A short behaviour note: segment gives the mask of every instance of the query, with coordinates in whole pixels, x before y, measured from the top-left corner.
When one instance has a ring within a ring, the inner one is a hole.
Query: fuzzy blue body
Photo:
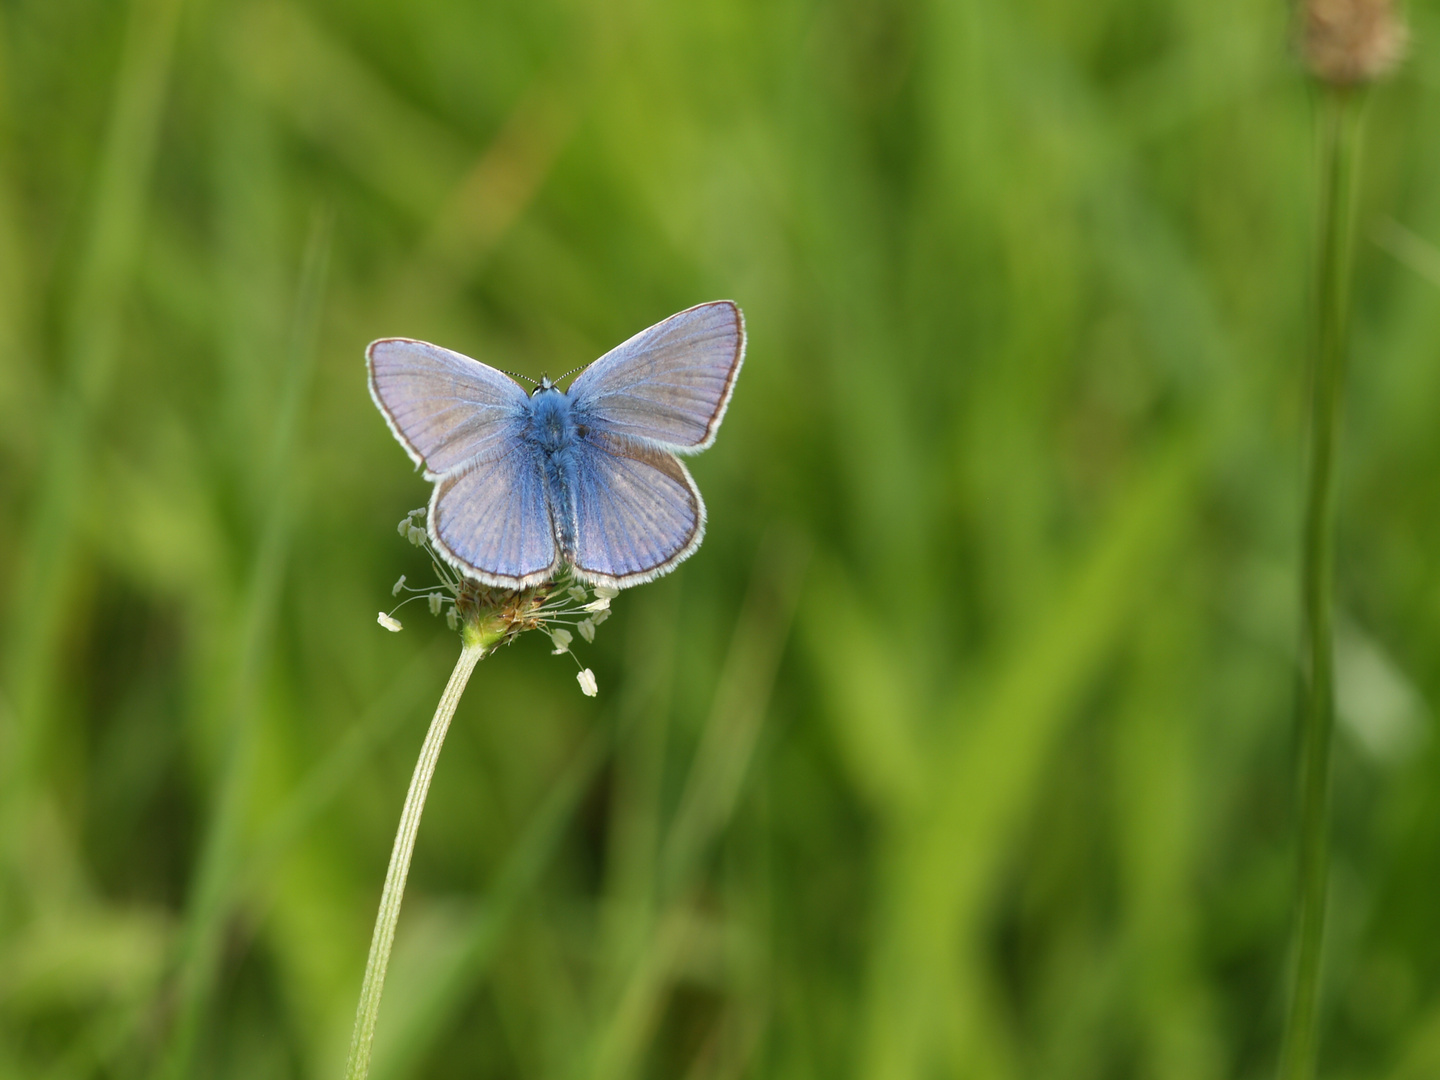
[[[576,511],[574,493],[579,477],[577,441],[582,433],[569,397],[555,387],[545,384],[528,398],[529,412],[524,440],[532,446],[541,461],[546,492],[553,515],[556,539],[567,561],[574,561]]]

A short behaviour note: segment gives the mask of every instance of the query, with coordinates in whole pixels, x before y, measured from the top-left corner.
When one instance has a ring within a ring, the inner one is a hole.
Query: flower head
[[[407,586],[404,574],[395,584],[392,594],[410,593],[405,603],[423,597],[432,615],[444,614],[451,630],[458,630],[468,643],[482,645],[486,653],[513,640],[526,631],[539,629],[550,637],[554,655],[570,654],[574,636],[569,625],[588,643],[593,642],[596,627],[608,617],[610,603],[619,591],[605,586],[586,587],[565,572],[556,579],[519,590],[492,587],[462,576],[435,553],[423,524],[426,512],[423,508],[410,512],[399,524],[396,532],[429,554],[441,588]],[[587,697],[598,693],[595,675],[586,667],[576,676]],[[381,613],[377,621],[388,630],[399,631],[402,625],[391,614]]]
[[[1331,85],[1348,86],[1368,82],[1388,74],[1402,58],[1408,37],[1405,24],[1395,11],[1391,0],[1302,0],[1300,7],[1300,47],[1307,66],[1318,79]]]

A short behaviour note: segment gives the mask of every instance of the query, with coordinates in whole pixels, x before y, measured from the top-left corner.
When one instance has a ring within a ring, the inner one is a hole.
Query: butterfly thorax
[[[557,389],[549,386],[536,391],[530,401],[530,436],[547,455],[559,453],[571,444],[575,436],[574,425],[568,398]]]

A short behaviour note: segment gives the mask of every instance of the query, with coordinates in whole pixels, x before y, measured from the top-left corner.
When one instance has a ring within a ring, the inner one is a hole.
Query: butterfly
[[[434,487],[428,510],[428,533],[437,551],[460,572],[492,586],[518,590],[550,579],[568,565],[579,581],[621,588],[664,575],[699,548],[707,516],[701,495],[679,455],[699,452],[713,444],[743,362],[746,341],[743,314],[733,301],[715,301],[684,310],[636,334],[586,367],[565,392],[546,378],[531,392],[502,372],[456,352],[416,340],[393,338],[374,341],[366,350],[371,395],[394,434]]]

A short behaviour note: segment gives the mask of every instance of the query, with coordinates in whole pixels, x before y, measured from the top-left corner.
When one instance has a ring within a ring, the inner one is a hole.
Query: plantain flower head
[[[550,638],[555,655],[568,654],[576,632],[588,643],[593,642],[596,627],[609,616],[611,602],[619,592],[604,585],[589,587],[565,575],[519,590],[493,587],[460,575],[434,551],[424,524],[425,509],[412,510],[398,525],[397,532],[415,546],[423,548],[430,557],[439,582],[438,587],[419,588],[407,585],[404,574],[394,585],[391,595],[410,594],[402,604],[423,598],[432,616],[444,615],[450,628],[459,632],[467,644],[480,644],[487,653],[531,630],[540,630]],[[582,668],[577,676],[581,691],[592,698],[597,692],[596,678],[590,669]],[[395,633],[403,628],[392,612],[378,614],[378,624]]]
[[[1321,81],[1334,86],[1351,86],[1370,82],[1391,72],[1403,57],[1408,38],[1406,26],[1395,10],[1392,0],[1302,0],[1299,12],[1300,48],[1307,67]]]

